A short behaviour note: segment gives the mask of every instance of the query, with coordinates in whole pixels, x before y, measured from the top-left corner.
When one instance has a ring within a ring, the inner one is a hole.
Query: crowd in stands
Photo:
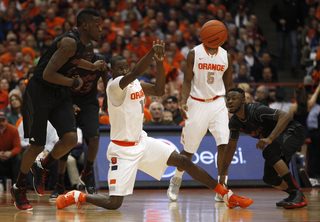
[[[320,1],[287,0],[280,0],[274,4],[270,12],[270,18],[275,24],[279,45],[278,64],[274,63],[272,59],[273,54],[268,50],[268,40],[259,24],[259,16],[254,12],[255,0],[120,0],[55,0],[51,1],[31,0],[22,1],[14,0],[3,0],[0,4],[0,110],[5,113],[8,124],[18,126],[21,121],[23,102],[23,95],[28,81],[32,76],[36,65],[39,59],[55,39],[76,27],[76,16],[83,8],[91,8],[99,11],[101,18],[102,35],[99,42],[94,42],[94,52],[102,54],[108,65],[112,56],[120,54],[128,60],[131,70],[152,46],[152,42],[158,39],[166,42],[166,57],[164,63],[166,78],[166,94],[162,97],[147,97],[145,112],[145,125],[169,125],[184,126],[179,110],[180,92],[184,74],[187,65],[186,58],[189,51],[195,46],[201,43],[200,32],[202,25],[209,19],[217,19],[224,23],[228,30],[228,39],[222,47],[226,49],[233,59],[233,76],[235,84],[246,90],[246,102],[259,102],[272,107],[287,109],[291,104],[285,102],[285,91],[283,86],[275,85],[282,77],[277,73],[285,68],[285,39],[289,38],[291,54],[290,65],[292,75],[296,76],[300,58],[300,65],[305,69],[309,79],[314,70],[320,71],[320,13]],[[105,87],[101,79],[98,84],[98,93],[97,97],[100,103],[100,124],[110,124],[105,99]],[[151,83],[155,81],[156,69],[154,60],[147,70],[138,80]],[[15,150],[11,156],[17,155],[24,150],[13,146],[7,150]],[[309,85],[306,89],[306,95],[312,95],[316,88]],[[308,130],[319,130],[317,125]],[[284,10],[287,21],[281,17]],[[319,170],[311,176],[320,176]],[[313,110],[320,111],[308,106],[308,112]],[[4,151],[1,146],[0,154]],[[292,98],[294,105],[296,99]],[[297,8],[299,13],[294,13]]]

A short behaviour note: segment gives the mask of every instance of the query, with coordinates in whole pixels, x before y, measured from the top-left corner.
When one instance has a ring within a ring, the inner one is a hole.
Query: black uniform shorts
[[[46,138],[47,121],[49,120],[58,133],[60,139],[65,133],[76,132],[76,124],[70,92],[68,87],[64,86],[57,88],[53,88],[41,83],[36,79],[32,77],[29,81],[23,99],[23,114],[24,136],[25,138],[29,138],[30,144],[45,146]]]
[[[88,104],[82,105],[75,104],[81,109],[77,112],[76,119],[76,124],[82,131],[84,138],[87,140],[91,137],[99,136],[99,130],[100,126],[99,121],[99,104],[97,99],[93,102]]]

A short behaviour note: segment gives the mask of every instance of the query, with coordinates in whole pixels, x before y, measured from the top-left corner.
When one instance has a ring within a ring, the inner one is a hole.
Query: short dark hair
[[[92,9],[84,9],[81,11],[80,12],[77,17],[77,27],[79,27],[83,24],[82,23],[93,19],[94,16],[98,17],[101,15],[98,12]]]
[[[243,98],[245,98],[245,93],[243,89],[239,88],[231,88],[231,90],[230,88],[228,92],[235,91],[242,95]]]
[[[126,60],[126,58],[121,55],[117,55],[112,57],[110,62],[111,64],[111,69],[113,69],[115,65],[116,62],[120,60]]]

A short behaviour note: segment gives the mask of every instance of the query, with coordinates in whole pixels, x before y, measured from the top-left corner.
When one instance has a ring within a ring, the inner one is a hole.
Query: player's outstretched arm
[[[229,53],[228,54],[228,68],[225,72],[223,76],[223,79],[226,91],[226,96],[229,90],[230,89],[235,87],[234,84],[232,76],[233,68],[232,58],[231,57]]]
[[[123,89],[133,81],[144,73],[146,73],[145,72],[149,66],[154,55],[159,49],[159,48],[163,48],[164,51],[164,46],[160,44],[154,44],[152,48],[150,50],[136,65],[131,72],[130,72],[123,77],[120,81],[119,86]],[[159,41],[156,42],[159,43]]]
[[[75,40],[72,38],[66,37],[61,39],[61,40],[58,44],[58,48],[49,61],[43,73],[43,79],[49,82],[61,85],[72,87],[73,83],[74,82],[72,78],[69,78],[57,72],[68,60],[70,57],[74,56],[75,53],[77,48],[77,44]]]
[[[165,55],[165,45],[161,40],[161,43],[160,44],[163,45],[163,48],[158,48],[154,55],[155,61],[156,59],[156,64],[157,72],[156,81],[154,85],[153,84],[145,83],[141,83],[141,85],[145,94],[157,96],[163,96],[165,92],[165,71],[163,63]],[[159,44],[159,40],[156,42]]]

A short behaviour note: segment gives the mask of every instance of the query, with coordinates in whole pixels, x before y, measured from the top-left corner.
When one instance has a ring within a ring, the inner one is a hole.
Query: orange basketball
[[[203,43],[207,46],[211,48],[216,48],[219,46],[223,45],[226,40],[227,40],[228,32],[226,26],[221,22],[217,20],[210,20],[203,25],[200,32],[200,37]]]

